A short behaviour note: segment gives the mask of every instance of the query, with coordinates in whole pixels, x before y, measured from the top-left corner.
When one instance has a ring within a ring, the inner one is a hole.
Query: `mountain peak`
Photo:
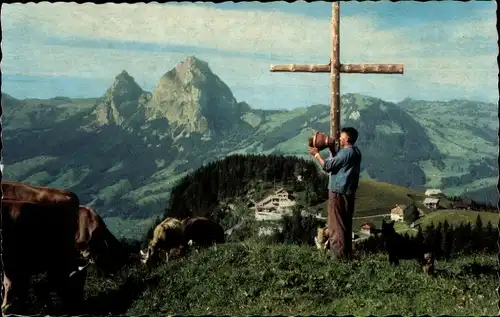
[[[166,74],[175,77],[181,82],[186,85],[189,84],[195,84],[204,81],[209,77],[212,77],[213,73],[208,64],[208,63],[193,56],[188,56],[188,57],[176,65],[176,67]]]
[[[142,99],[146,98],[147,95],[126,70],[122,70],[115,78],[113,82],[97,105],[93,112],[96,118],[96,122],[100,125],[113,124],[117,124],[119,125],[133,117],[136,117],[142,103]]]
[[[133,77],[125,70],[122,70],[122,72],[116,76],[112,85],[106,93],[106,96],[111,97],[115,99],[117,98],[121,100],[129,100],[133,99],[136,100],[143,91],[141,87],[137,84]]]
[[[179,71],[188,70],[193,70],[197,69],[203,72],[211,72],[207,62],[197,58],[198,57],[192,56],[188,56],[188,57],[176,65],[176,69],[179,73]]]
[[[131,86],[135,86],[140,88],[138,84],[136,83],[134,78],[125,70],[122,70],[117,76],[116,74],[114,81],[113,86],[116,86],[120,84],[123,85]]]
[[[207,133],[211,131],[216,133],[230,130],[240,126],[242,113],[247,108],[243,105],[239,105],[230,89],[210,68],[207,62],[192,56],[188,56],[160,78],[159,82],[153,93],[153,103],[149,104],[148,118],[166,117],[172,123],[186,128],[190,132]]]
[[[130,80],[134,81],[133,77],[125,70],[122,70],[116,77],[115,75],[115,80],[123,80],[130,81]]]

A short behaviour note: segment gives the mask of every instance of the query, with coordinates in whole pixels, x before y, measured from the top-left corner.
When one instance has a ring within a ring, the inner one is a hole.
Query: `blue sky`
[[[329,57],[331,3],[322,2],[227,3],[110,4],[102,5],[56,3],[3,5],[1,19],[3,32],[2,91],[19,98],[49,98],[54,96],[87,97],[101,96],[121,70],[126,69],[145,90],[152,91],[161,76],[190,54],[208,62],[211,68],[232,90],[238,100],[247,102],[254,108],[295,108],[317,103],[329,103],[329,74],[269,73],[269,64],[306,63],[328,63]],[[375,75],[341,74],[341,93],[356,92],[398,102],[406,97],[429,100],[470,99],[496,102],[498,98],[496,8],[496,2],[352,2],[341,3],[341,63],[405,63],[405,75]]]

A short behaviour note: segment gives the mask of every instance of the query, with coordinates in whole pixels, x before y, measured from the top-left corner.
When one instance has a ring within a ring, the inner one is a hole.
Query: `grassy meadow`
[[[475,224],[476,219],[478,215],[480,216],[484,226],[490,221],[494,227],[498,227],[500,216],[498,213],[486,212],[473,211],[469,211],[455,210],[451,209],[449,210],[441,210],[427,214],[422,218],[416,221],[415,224],[424,227],[429,226],[432,221],[435,225],[440,222],[444,223],[446,219],[451,226],[457,226],[462,223],[464,224],[468,223]]]
[[[496,274],[497,262],[495,255],[475,255],[440,261],[436,265],[436,277],[425,276],[415,261],[405,260],[396,268],[389,265],[386,255],[382,253],[358,257],[350,262],[332,262],[327,255],[309,246],[270,244],[255,240],[244,243],[229,243],[192,253],[186,257],[157,267],[149,271],[139,265],[126,266],[112,281],[102,278],[90,269],[85,290],[86,302],[84,313],[98,315],[116,314],[135,315],[261,315],[404,315],[492,315],[498,313],[495,289],[498,285]]]
[[[381,215],[385,214],[389,214],[396,204],[403,205],[407,205],[413,201],[408,195],[409,193],[413,198],[418,208],[422,209],[425,213],[429,211],[423,204],[423,200],[425,199],[425,194],[422,192],[391,184],[368,179],[360,179],[359,187],[356,193],[355,212],[353,217],[364,217]],[[320,211],[323,216],[327,216],[327,201],[314,207],[316,210]]]

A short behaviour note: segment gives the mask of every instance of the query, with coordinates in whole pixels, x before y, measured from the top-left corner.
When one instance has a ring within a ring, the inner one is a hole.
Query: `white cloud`
[[[42,44],[47,37],[91,39],[208,47],[229,51],[245,53],[247,57],[227,57],[216,53],[204,54],[200,51],[191,53],[209,62],[213,70],[231,87],[245,95],[240,98],[247,99],[244,90],[259,94],[259,87],[273,86],[276,94],[295,96],[300,102],[317,94],[324,97],[314,97],[328,102],[328,74],[282,74],[269,72],[269,65],[279,63],[327,63],[329,59],[330,35],[330,21],[272,11],[266,12],[259,11],[223,10],[192,5],[180,6],[149,4],[102,4],[44,3],[3,5],[1,18],[4,36],[2,70],[6,74],[43,75],[52,74],[109,79],[125,68],[143,85],[154,86],[160,76],[189,54],[181,53],[137,51],[96,48],[87,48]],[[388,28],[379,26],[375,17],[341,17],[341,59],[343,63],[405,63],[405,75],[342,75],[342,93],[349,91],[365,92],[387,99],[402,99],[407,96],[426,99],[438,99],[437,94],[457,97],[489,95],[497,96],[496,18],[493,10],[480,18]],[[269,59],[248,57],[250,53],[268,53]],[[254,96],[255,100],[271,98],[268,93],[264,96]]]

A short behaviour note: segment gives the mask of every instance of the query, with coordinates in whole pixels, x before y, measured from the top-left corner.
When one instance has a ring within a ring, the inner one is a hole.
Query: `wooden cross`
[[[271,65],[270,72],[311,72],[330,73],[331,93],[330,124],[330,136],[336,140],[338,147],[338,133],[340,125],[340,73],[385,74],[404,74],[404,64],[340,64],[340,54],[339,42],[340,44],[339,27],[340,23],[339,2],[332,2],[332,9],[331,27],[332,31],[332,46],[330,64],[319,64],[299,65],[295,64],[283,65]]]

